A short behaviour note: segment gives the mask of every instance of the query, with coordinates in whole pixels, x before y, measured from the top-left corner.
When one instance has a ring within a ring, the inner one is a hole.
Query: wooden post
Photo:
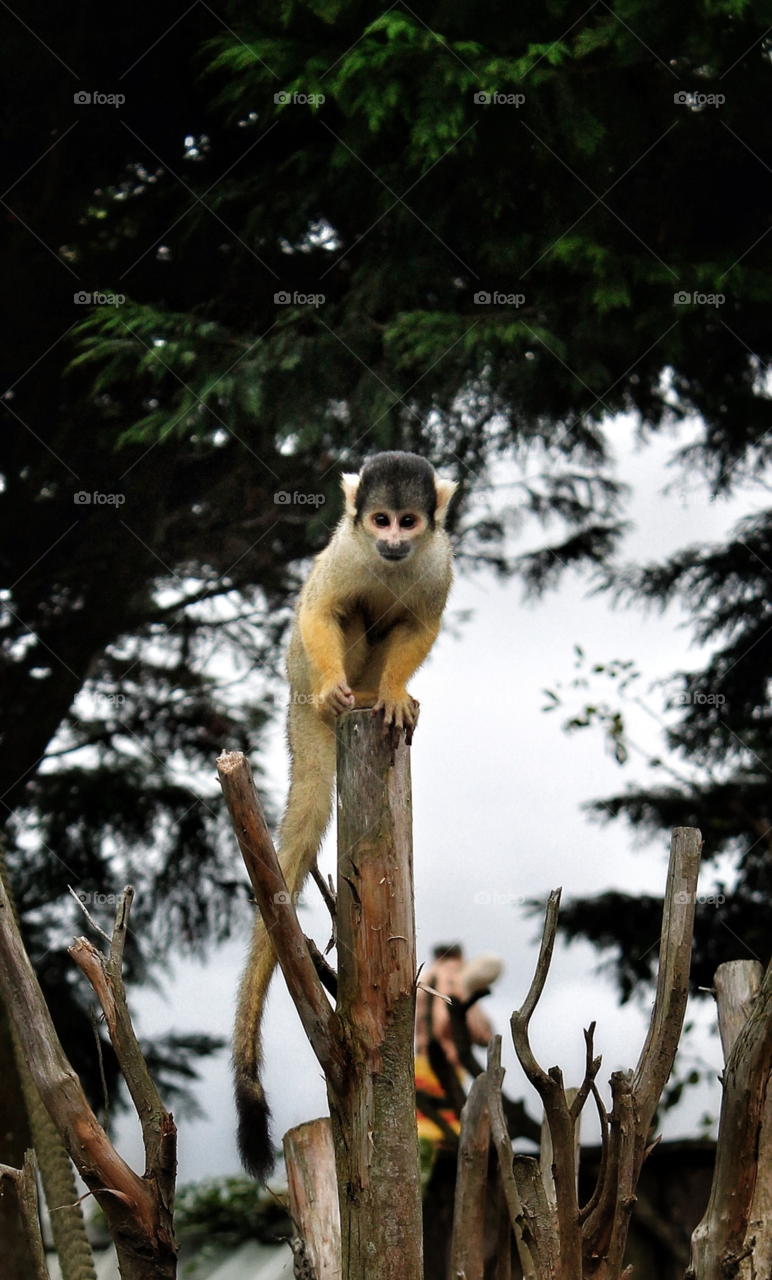
[[[337,725],[338,831],[338,885],[337,908],[339,976],[337,1013],[346,1032],[349,1063],[343,1092],[329,1095],[339,1184],[345,1280],[422,1280],[422,1222],[413,1056],[416,965],[413,894],[411,808],[409,749],[401,737],[396,746],[382,735],[382,720],[363,710],[341,715]]]
[[[485,1215],[490,1141],[490,1125],[487,1101],[487,1080],[484,1073],[474,1081],[461,1115],[461,1131],[458,1152],[458,1166],[455,1195],[451,1257],[451,1277],[463,1276],[465,1280],[483,1280]]]
[[[722,1080],[723,1090],[715,1166],[710,1200],[705,1215],[692,1236],[691,1263],[687,1276],[692,1280],[724,1280],[725,1275],[750,1276],[769,1275],[772,1268],[772,1100],[769,1087],[772,1064],[772,963],[762,977],[762,966],[753,960],[721,964],[715,977],[719,1022],[726,1064]]]
[[[341,1280],[341,1258],[340,1221],[335,1160],[330,1121],[326,1117],[299,1125],[286,1133],[283,1142],[289,1189],[290,1213],[305,1244],[317,1280]]]

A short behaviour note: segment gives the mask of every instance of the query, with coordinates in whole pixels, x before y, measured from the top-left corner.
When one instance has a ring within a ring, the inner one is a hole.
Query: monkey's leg
[[[315,859],[330,816],[336,757],[334,725],[323,721],[311,705],[292,702],[289,713],[288,734],[292,759],[291,786],[280,833],[279,858],[290,895],[299,892]],[[235,1097],[239,1119],[238,1144],[244,1167],[260,1181],[264,1181],[273,1167],[273,1153],[269,1130],[269,1110],[260,1080],[262,1053],[260,1030],[266,994],[277,959],[259,913],[255,922],[250,955],[239,992],[234,1042]]]

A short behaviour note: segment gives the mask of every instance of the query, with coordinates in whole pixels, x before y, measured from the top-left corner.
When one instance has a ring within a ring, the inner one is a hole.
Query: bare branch
[[[72,887],[68,885],[68,890],[82,911],[92,928],[104,938],[110,944],[111,938],[92,917],[85,904]]]
[[[664,905],[656,998],[648,1032],[634,1076],[633,1089],[637,1119],[638,1172],[642,1161],[650,1127],[663,1090],[671,1072],[682,1030],[687,1001],[696,893],[702,845],[700,831],[684,827],[673,830],[667,886]]]
[[[339,1032],[338,1018],[330,1006],[310,955],[266,824],[248,761],[242,752],[223,752],[217,760],[217,768],[231,819],[264,923],[307,1036],[325,1073],[338,1089],[344,1087],[346,1063]]]
[[[306,936],[306,944],[320,980],[333,999],[337,998],[338,980],[337,972],[326,960],[324,956],[319,950],[314,940]]]
[[[77,939],[68,952],[90,982],[102,1008],[116,1057],[141,1123],[147,1175],[157,1181],[163,1202],[172,1213],[176,1170],[176,1128],[172,1118],[164,1106],[141,1051],[129,1013],[122,971],[123,956],[134,889],[127,885],[120,897],[108,958],[84,937]]]
[[[556,934],[561,893],[560,889],[551,892],[548,901],[541,947],[532,984],[522,1008],[512,1014],[511,1023],[512,1036],[518,1058],[528,1078],[542,1098],[553,1150],[553,1165],[562,1269],[567,1280],[578,1280],[581,1275],[581,1240],[576,1181],[575,1124],[567,1102],[561,1070],[554,1066],[546,1073],[537,1062],[531,1048],[528,1034],[529,1022],[543,991],[550,965]]]
[[[459,1143],[451,1255],[451,1276],[463,1275],[468,1280],[483,1280],[484,1262],[484,1235],[490,1125],[487,1098],[487,1079],[481,1076],[473,1084],[461,1115],[461,1133]]]
[[[513,1013],[511,1021],[512,1033],[518,1058],[528,1078],[541,1094],[544,1088],[550,1089],[550,1079],[537,1062],[531,1049],[528,1037],[528,1027],[545,985],[551,962],[557,930],[560,900],[562,889],[552,890],[548,900],[541,946],[534,977],[525,1001],[520,1010]]]
[[[6,1180],[13,1186],[17,1199],[19,1214],[27,1243],[32,1267],[31,1280],[50,1280],[40,1228],[36,1179],[36,1165],[34,1151],[28,1150],[25,1154],[23,1168],[19,1170],[5,1165],[0,1165],[0,1181]]]
[[[130,1280],[152,1276],[157,1280],[172,1280],[176,1267],[176,1253],[170,1219],[153,1180],[140,1178],[117,1153],[93,1113],[81,1085],[60,1044],[51,1017],[23,944],[3,885],[0,880],[0,994],[13,1022],[35,1086],[45,1107],[62,1136],[68,1154],[105,1213],[116,1247],[122,1272]]]
[[[591,1087],[599,1118],[601,1134],[601,1160],[596,1184],[590,1199],[580,1211],[579,1217],[580,1223],[584,1222],[594,1210],[599,1201],[605,1183],[608,1163],[609,1143],[609,1126],[607,1112],[597,1087],[594,1082]]]
[[[586,1046],[586,1063],[585,1074],[582,1084],[578,1090],[570,1108],[571,1121],[575,1124],[580,1116],[602,1063],[602,1056],[593,1059],[593,1040],[596,1023],[592,1022],[589,1029],[584,1029],[584,1034]]]
[[[502,1186],[517,1243],[518,1251],[525,1280],[540,1280],[531,1254],[523,1240],[520,1222],[522,1211],[517,1185],[514,1178],[512,1148],[505,1122],[501,1100],[501,1089],[504,1073],[501,1063],[501,1036],[494,1036],[489,1043],[486,1076],[486,1087],[491,1136],[497,1155]]]

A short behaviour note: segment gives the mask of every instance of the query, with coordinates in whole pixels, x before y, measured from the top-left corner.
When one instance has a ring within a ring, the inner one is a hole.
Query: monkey
[[[279,861],[293,901],[311,871],[331,815],[336,766],[335,718],[354,708],[371,708],[372,714],[382,716],[384,734],[404,733],[410,742],[420,707],[405,685],[427,657],[437,637],[452,578],[452,550],[445,527],[448,507],[458,484],[437,477],[429,461],[416,454],[391,450],[369,457],[358,474],[343,474],[344,512],[326,548],[317,557],[299,596],[289,642],[286,667],[290,691],[287,732],[291,763],[289,795],[279,832]],[[234,1081],[238,1120],[238,1146],[245,1169],[262,1182],[273,1168],[268,1106],[260,1080],[262,1057],[260,1030],[264,1000],[277,959],[259,914],[255,923],[250,954],[239,992],[234,1041]]]

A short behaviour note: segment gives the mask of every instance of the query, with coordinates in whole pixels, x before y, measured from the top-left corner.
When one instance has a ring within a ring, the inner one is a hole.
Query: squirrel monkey
[[[409,741],[418,718],[418,703],[407,693],[406,684],[426,658],[437,637],[452,578],[452,552],[444,526],[449,503],[458,485],[437,478],[431,464],[416,454],[386,451],[367,460],[359,475],[343,475],[345,511],[326,549],[318,556],[299,597],[288,650],[287,669],[291,695],[288,719],[288,738],[291,757],[291,786],[279,838],[279,859],[290,894],[300,891],[314,863],[331,813],[336,764],[335,717],[355,707],[367,707],[383,715],[384,733],[405,730]],[[239,1117],[239,1149],[245,1168],[262,1181],[274,1164],[268,1128],[269,1112],[259,1076],[261,1063],[260,1026],[266,993],[277,960],[259,914],[255,924],[250,956],[240,989],[234,1040],[235,1095]]]

